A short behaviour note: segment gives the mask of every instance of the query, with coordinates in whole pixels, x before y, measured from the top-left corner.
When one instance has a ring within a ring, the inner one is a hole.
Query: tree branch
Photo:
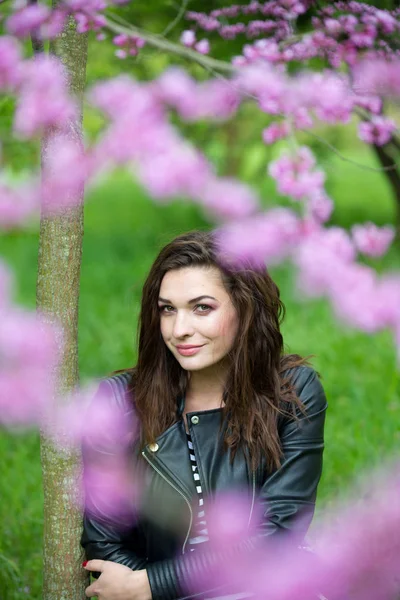
[[[43,40],[38,37],[35,32],[32,32],[31,36],[31,42],[34,54],[36,55],[44,52],[44,45]],[[37,4],[37,0],[28,0],[28,5],[35,5]]]
[[[113,32],[138,37],[146,41],[149,45],[162,50],[183,57],[199,64],[208,70],[221,71],[228,73],[233,73],[237,71],[236,67],[229,63],[208,57],[182,45],[170,41],[166,39],[159,34],[154,34],[134,26],[127,22],[117,15],[113,14],[105,17],[106,21],[105,25]]]
[[[178,24],[183,17],[187,9],[190,0],[183,0],[177,15],[173,21],[167,26],[161,34],[163,36],[164,36],[168,35],[173,28]]]

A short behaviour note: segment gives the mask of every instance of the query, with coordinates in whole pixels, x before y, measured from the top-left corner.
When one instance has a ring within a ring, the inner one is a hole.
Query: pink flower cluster
[[[369,121],[364,121],[359,124],[358,130],[360,139],[369,144],[384,145],[390,141],[394,132],[398,129],[396,122],[390,118],[379,116],[375,116]]]
[[[210,45],[208,39],[202,39],[198,41],[196,40],[196,36],[194,32],[190,30],[185,30],[182,34],[180,40],[183,45],[187,47],[192,48],[202,54],[208,54],[210,51]]]
[[[293,211],[282,208],[276,208],[267,212],[259,214],[221,226],[218,231],[218,239],[221,260],[228,265],[241,267],[248,265],[255,267],[266,264],[270,265],[277,264],[290,257],[293,250],[300,240],[302,232],[301,221]]]
[[[139,49],[145,45],[145,41],[139,37],[124,35],[126,34],[119,34],[113,38],[113,42],[117,49],[114,54],[119,58],[124,60],[128,56],[137,56]]]
[[[268,173],[278,182],[278,190],[281,194],[290,196],[293,200],[301,200],[313,195],[321,192],[325,179],[325,175],[321,170],[315,169],[316,161],[311,151],[308,147],[302,147],[294,154],[284,153],[281,158],[271,163],[268,168]]]
[[[357,93],[371,95],[369,94],[398,98],[400,95],[400,57],[391,60],[373,59],[363,60],[355,67],[353,72],[354,78],[354,88]]]
[[[14,186],[4,183],[0,183],[0,229],[5,230],[14,228],[19,226],[33,216],[37,216],[39,212],[40,203],[37,191],[37,186],[35,182],[30,182]]]
[[[62,128],[67,126],[70,121],[76,118],[77,113],[75,104],[68,94],[66,73],[60,62],[54,58],[43,55],[27,61],[19,65],[21,72],[20,82],[14,91],[18,94],[18,101],[15,114],[14,129],[17,134],[26,138],[43,133],[50,127]]]
[[[289,196],[292,200],[299,201],[304,201],[309,219],[319,223],[326,222],[329,218],[333,209],[333,202],[327,195],[324,189],[325,175],[321,170],[316,169],[316,160],[312,153],[308,147],[300,147],[296,152],[290,153],[286,152],[278,159],[269,164],[268,172],[277,182],[278,186],[278,190],[281,194]]]
[[[390,245],[394,239],[395,235],[394,226],[377,227],[374,223],[370,222],[363,225],[355,225],[352,229],[352,237],[355,245],[359,252],[371,257],[380,257],[386,254]]]
[[[56,337],[60,335],[56,330],[43,322],[34,314],[15,307],[11,302],[10,273],[3,263],[0,263],[0,424],[9,427],[37,425],[42,419],[45,409],[53,397],[54,391],[50,374],[57,359],[57,352]]]
[[[184,118],[197,119],[203,117],[224,117],[237,107],[237,97],[227,83],[216,81],[204,84],[204,89],[180,71],[175,70],[165,73],[158,81],[149,84],[139,84],[124,76],[111,82],[95,86],[90,95],[92,103],[103,111],[110,118],[110,124],[90,154],[94,174],[107,165],[118,164],[131,164],[135,174],[155,199],[162,200],[176,196],[189,196],[220,220],[251,214],[258,204],[255,194],[246,186],[235,184],[235,190],[231,180],[218,179],[208,161],[195,149],[181,139],[177,132],[167,121],[164,104],[172,105]]]
[[[6,26],[8,33],[21,39],[33,34],[38,38],[45,39],[51,39],[57,36],[62,31],[65,21],[67,15],[65,11],[61,9],[52,10],[48,7],[41,4],[35,4],[18,8],[6,21]]]

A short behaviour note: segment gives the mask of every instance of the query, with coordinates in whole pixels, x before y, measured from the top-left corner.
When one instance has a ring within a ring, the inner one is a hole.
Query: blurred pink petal
[[[352,236],[357,249],[362,253],[368,256],[375,257],[383,256],[387,251],[395,236],[395,232],[394,227],[390,226],[379,227],[372,222],[368,222],[363,225],[354,225],[352,228]]]
[[[383,145],[390,141],[392,135],[398,128],[396,122],[390,118],[381,116],[373,116],[370,121],[363,121],[359,124],[358,131],[360,139],[369,144]]]
[[[19,82],[21,77],[22,55],[21,49],[17,41],[10,36],[0,36],[0,90],[12,90]]]
[[[41,194],[42,198],[42,205],[44,212],[62,210],[65,208],[77,205],[83,201],[83,194],[84,186],[88,173],[88,168],[85,153],[80,140],[74,139],[70,136],[60,134],[52,136],[45,147]]]
[[[137,423],[132,408],[127,404],[118,407],[113,400],[113,393],[111,389],[95,392],[94,386],[87,389],[82,389],[63,399],[49,414],[48,424],[49,434],[60,448],[69,447],[79,448],[84,445],[87,456],[106,455],[121,455],[126,451],[127,447],[134,443],[138,434]]]
[[[29,5],[13,13],[6,21],[6,27],[9,33],[18,37],[26,37],[37,31],[43,23],[44,24],[51,14],[51,10],[47,7],[43,5],[35,5]]]
[[[255,212],[259,207],[259,201],[255,192],[248,186],[237,181],[232,178],[224,178],[214,179],[210,178],[201,194],[201,202],[210,212],[213,215],[219,219],[226,220],[240,219],[248,216]]]
[[[116,525],[127,526],[133,525],[136,517],[135,504],[137,492],[133,477],[133,472],[130,462],[119,456],[106,458],[100,463],[89,463],[85,465],[82,482],[82,490],[84,498],[84,509],[96,518],[112,522]]]
[[[278,263],[290,255],[298,240],[301,233],[299,218],[291,210],[282,208],[276,208],[238,222],[229,223],[219,228],[217,237],[220,249],[221,260],[239,267],[243,264],[249,263],[255,266],[269,265]]]
[[[29,184],[25,184],[18,187],[12,187],[0,184],[0,228],[6,230],[15,227],[19,227],[24,225],[28,219],[35,215],[39,214],[40,202],[40,196],[37,187],[33,181]]]
[[[24,63],[23,77],[15,115],[14,126],[15,132],[20,136],[28,138],[38,134],[50,127],[65,128],[69,121],[76,116],[76,106],[68,95],[66,73],[61,63],[57,59],[43,55]]]

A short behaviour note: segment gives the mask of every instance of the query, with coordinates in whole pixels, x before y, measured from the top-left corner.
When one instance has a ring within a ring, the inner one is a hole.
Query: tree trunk
[[[58,340],[61,360],[55,371],[48,374],[56,381],[56,402],[60,395],[74,388],[78,382],[78,314],[79,286],[83,233],[83,188],[76,207],[57,214],[41,214],[37,283],[37,308],[45,322],[59,322],[63,328],[63,340]],[[41,455],[43,474],[44,508],[44,549],[43,600],[77,600],[85,597],[84,590],[87,579],[81,566],[83,554],[79,544],[81,529],[81,514],[72,500],[77,494],[76,473],[80,458],[72,452],[59,453],[41,431]],[[50,51],[61,59],[70,77],[70,91],[75,95],[80,107],[80,115],[78,121],[70,124],[69,135],[78,143],[82,138],[82,101],[85,83],[87,54],[87,35],[77,34],[74,19],[69,19],[62,33],[50,46]],[[42,149],[42,164],[46,161],[47,140],[43,139]]]

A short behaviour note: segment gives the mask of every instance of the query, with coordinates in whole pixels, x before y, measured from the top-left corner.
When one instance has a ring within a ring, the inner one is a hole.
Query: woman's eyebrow
[[[217,299],[211,296],[207,295],[202,295],[188,301],[188,304],[192,304],[200,301],[206,298],[207,298],[218,301],[217,300]],[[171,304],[173,303],[170,300],[159,297],[158,301],[166,303]]]

